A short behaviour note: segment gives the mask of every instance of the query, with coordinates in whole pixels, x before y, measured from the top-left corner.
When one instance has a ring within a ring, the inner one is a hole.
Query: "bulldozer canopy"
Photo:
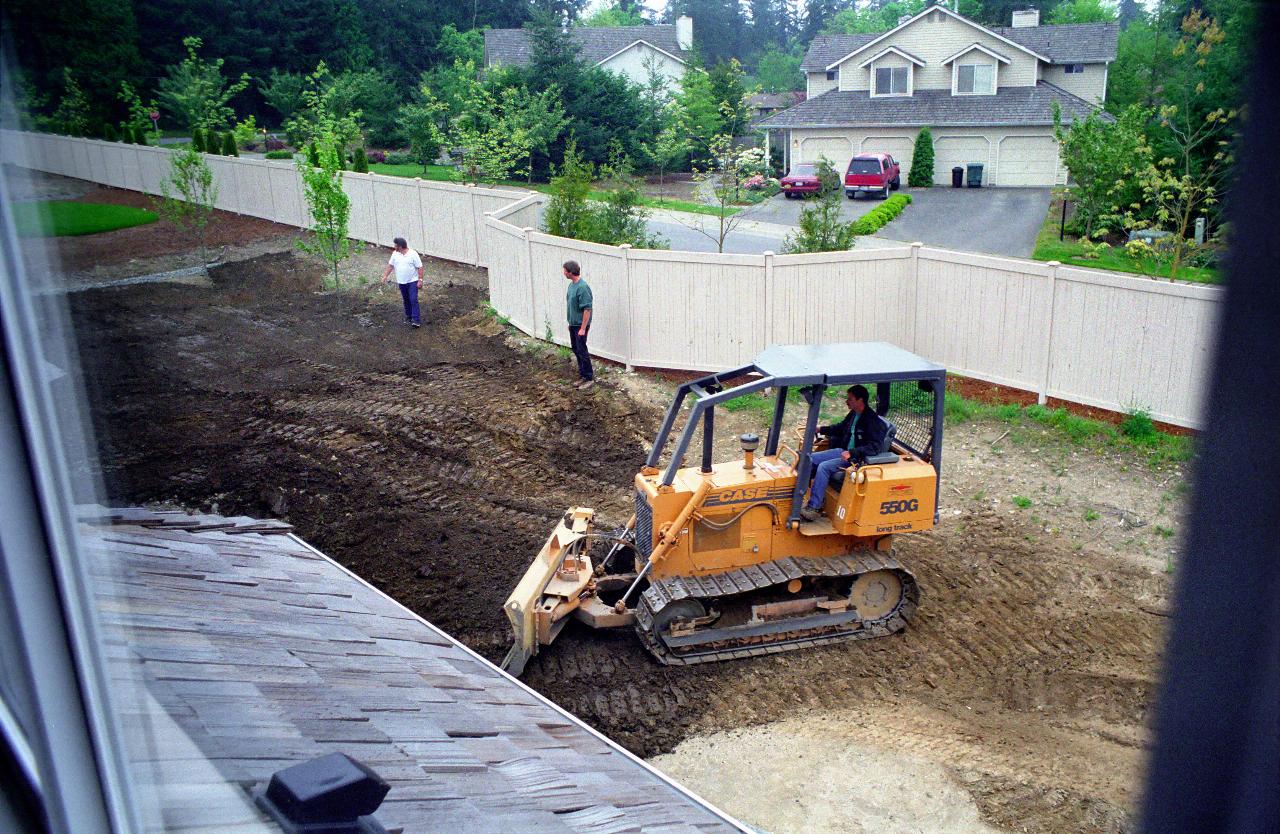
[[[775,385],[796,385],[817,384],[836,385],[903,380],[944,379],[946,369],[894,345],[882,342],[860,342],[817,345],[778,345],[767,348],[755,358],[754,366],[765,376],[773,378]]]

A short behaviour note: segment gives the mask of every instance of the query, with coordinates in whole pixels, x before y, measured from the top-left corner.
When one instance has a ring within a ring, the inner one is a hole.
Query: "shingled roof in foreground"
[[[128,734],[148,741],[129,748],[137,782],[157,789],[161,818],[148,826],[169,831],[268,831],[247,796],[279,769],[339,750],[373,767],[392,787],[376,816],[392,832],[685,832],[735,832],[748,830],[701,801],[296,537],[284,522],[134,509],[85,508],[82,539],[96,566],[110,656],[133,662],[114,664]],[[140,671],[139,686],[127,686],[127,670]]]

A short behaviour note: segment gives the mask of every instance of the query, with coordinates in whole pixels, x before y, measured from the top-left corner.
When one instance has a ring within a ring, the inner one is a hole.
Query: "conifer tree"
[[[934,178],[935,155],[931,131],[929,126],[921,127],[915,142],[912,158],[911,167],[908,177],[908,187],[928,187],[932,185]]]

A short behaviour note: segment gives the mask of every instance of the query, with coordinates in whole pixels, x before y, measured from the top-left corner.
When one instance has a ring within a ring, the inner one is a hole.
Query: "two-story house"
[[[683,15],[673,24],[649,25],[629,27],[573,27],[567,32],[579,45],[581,59],[589,65],[620,74],[639,85],[646,85],[651,70],[665,77],[669,87],[674,90],[687,68],[688,52],[693,46],[693,19]],[[533,48],[527,29],[487,29],[485,33],[484,63],[486,68],[498,65],[525,66],[532,60]]]
[[[815,37],[801,66],[808,78],[808,100],[760,122],[770,144],[782,147],[785,165],[827,157],[841,169],[855,153],[888,152],[901,162],[905,182],[919,128],[930,126],[935,144],[934,182],[948,184],[952,168],[976,162],[985,164],[984,183],[1003,186],[1051,186],[1067,179],[1052,132],[1054,104],[1060,107],[1064,122],[1084,117],[1105,101],[1108,66],[1115,56],[1119,28],[1113,24],[1039,25],[1039,11],[1014,12],[1012,26],[987,28],[942,6],[930,6],[884,33]]]

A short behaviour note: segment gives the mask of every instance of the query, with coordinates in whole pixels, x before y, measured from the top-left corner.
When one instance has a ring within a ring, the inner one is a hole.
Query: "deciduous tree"
[[[167,220],[190,233],[196,241],[200,254],[201,267],[207,273],[208,260],[206,242],[206,229],[211,219],[218,196],[218,190],[211,171],[202,154],[192,148],[172,153],[170,160],[170,170],[168,175],[161,183],[161,199],[157,205],[157,211]]]
[[[855,222],[842,220],[840,215],[842,194],[839,174],[825,156],[819,158],[816,167],[819,179],[822,184],[819,198],[802,209],[796,232],[788,235],[784,244],[784,253],[805,253],[849,250],[856,241]]]
[[[314,140],[319,165],[314,167],[300,159],[295,162],[303,183],[303,194],[309,211],[311,239],[299,239],[298,246],[303,250],[321,257],[330,265],[334,290],[341,290],[339,264],[351,253],[351,242],[348,236],[350,201],[343,188],[342,139],[327,123],[318,127]]]
[[[160,101],[179,123],[187,127],[197,127],[220,130],[229,127],[234,121],[235,113],[229,102],[247,87],[250,80],[248,74],[242,74],[238,80],[230,83],[223,75],[224,58],[219,58],[211,62],[199,57],[202,40],[196,36],[182,39],[188,53],[180,64],[169,67],[168,74],[158,85]]]

